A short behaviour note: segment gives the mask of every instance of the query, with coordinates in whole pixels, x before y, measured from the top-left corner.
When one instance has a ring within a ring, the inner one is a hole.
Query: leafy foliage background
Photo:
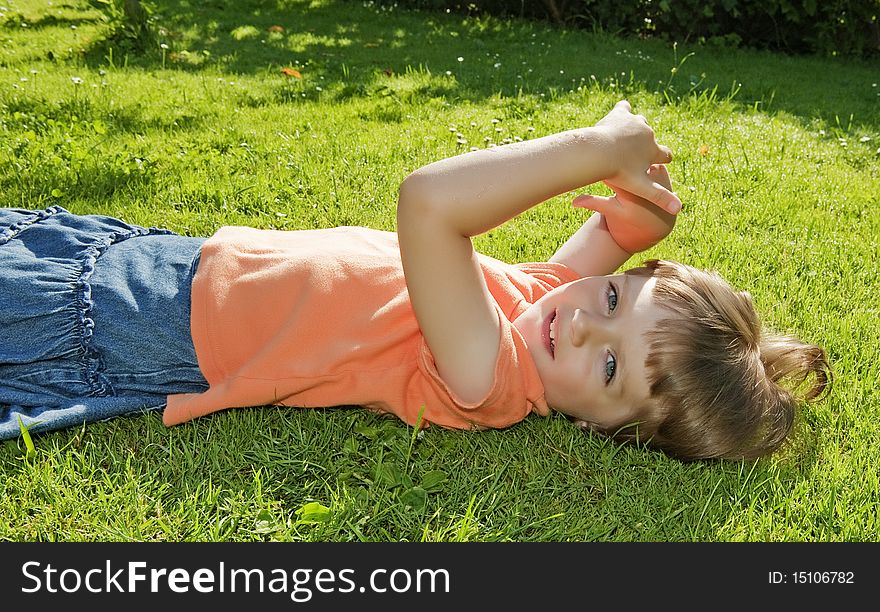
[[[657,37],[678,42],[703,42],[728,46],[768,49],[793,53],[866,58],[880,56],[880,0],[636,0],[629,2],[610,0],[476,0],[469,2],[450,0],[380,0],[379,4],[393,4],[402,7],[443,10],[545,20],[564,26],[606,31],[613,33]]]

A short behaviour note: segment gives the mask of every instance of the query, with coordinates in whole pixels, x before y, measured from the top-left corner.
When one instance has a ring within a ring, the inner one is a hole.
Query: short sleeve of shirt
[[[564,264],[555,262],[534,262],[517,264],[514,267],[526,273],[539,282],[547,292],[563,284],[579,279],[580,277],[574,270]]]
[[[496,309],[499,318],[501,330],[499,348],[492,387],[481,401],[473,403],[462,402],[442,379],[437,369],[430,351],[425,341],[421,340],[418,366],[429,388],[424,389],[426,396],[435,398],[442,410],[431,410],[428,420],[442,426],[475,429],[508,427],[520,421],[533,412],[546,417],[550,411],[544,399],[544,389],[525,343],[518,330]]]
[[[504,428],[519,422],[532,413],[544,416],[551,414],[544,398],[544,388],[524,339],[511,321],[515,316],[505,316],[505,309],[496,303],[500,326],[499,350],[495,365],[493,386],[481,401],[474,403],[462,402],[441,378],[426,342],[421,339],[418,367],[428,388],[422,389],[427,397],[432,397],[442,409],[426,411],[431,418],[426,419],[439,425],[460,428]],[[505,275],[505,281],[515,286],[526,303],[520,302],[519,308],[524,308],[558,286],[579,279],[578,274],[564,264],[552,262],[519,263],[511,267],[527,276],[522,283],[516,275]],[[491,289],[494,279],[487,274],[487,280]]]

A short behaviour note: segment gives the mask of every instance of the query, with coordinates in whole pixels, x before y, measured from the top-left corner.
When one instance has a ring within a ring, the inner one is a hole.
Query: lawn
[[[625,96],[676,154],[669,171],[685,206],[671,237],[644,254],[717,270],[736,287],[749,290],[767,325],[825,346],[835,372],[835,386],[826,401],[804,407],[793,443],[773,457],[753,462],[679,462],[642,448],[622,447],[578,432],[562,417],[533,417],[507,430],[476,433],[432,429],[417,434],[403,423],[355,408],[316,410],[234,409],[170,429],[153,413],[35,436],[30,454],[23,438],[0,444],[0,540],[15,541],[328,541],[878,541],[880,489],[880,328],[878,323],[880,203],[880,64],[638,40],[482,17],[407,12],[366,1],[319,0],[153,1],[156,41],[143,53],[112,37],[115,24],[85,0],[0,0],[0,206],[36,208],[57,204],[79,213],[102,213],[191,235],[206,235],[229,223],[290,230],[350,224],[394,230],[397,186],[410,171],[439,157],[592,124]],[[589,214],[570,207],[570,194],[555,199],[474,240],[480,251],[509,262],[547,259]]]

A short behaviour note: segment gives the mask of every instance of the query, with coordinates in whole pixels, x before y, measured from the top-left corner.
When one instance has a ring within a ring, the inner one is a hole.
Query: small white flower
[[[166,50],[170,47],[167,44],[163,43],[161,45],[160,43],[160,48],[164,50]]]
[[[71,77],[71,81],[75,84],[78,85],[83,83],[84,82],[82,78],[75,76],[73,77]]]
[[[464,58],[460,56],[457,59],[458,62],[463,62],[464,60]]]

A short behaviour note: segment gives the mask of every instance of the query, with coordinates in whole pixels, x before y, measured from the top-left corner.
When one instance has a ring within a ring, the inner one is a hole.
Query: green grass
[[[531,418],[505,431],[475,433],[432,430],[416,435],[404,423],[358,410],[235,409],[170,429],[154,413],[35,436],[32,457],[23,438],[0,444],[0,540],[130,540],[689,541],[878,540],[880,437],[880,327],[877,308],[880,219],[880,73],[876,64],[685,46],[547,29],[543,25],[383,9],[370,2],[279,0],[156,2],[157,46],[140,55],[109,39],[112,26],[83,0],[2,0],[0,12],[0,205],[31,208],[59,204],[75,212],[108,214],[193,235],[207,235],[225,223],[291,230],[352,223],[393,230],[396,191],[401,178],[422,164],[465,150],[594,123],[621,97],[627,97],[677,155],[670,172],[685,205],[673,236],[647,253],[718,270],[737,287],[750,291],[767,324],[827,347],[837,381],[827,401],[804,408],[798,433],[784,453],[752,463],[681,463],[652,452],[583,436],[561,417]],[[562,196],[475,240],[479,250],[505,261],[546,259],[586,217]],[[285,66],[300,71],[301,80],[280,73]]]

